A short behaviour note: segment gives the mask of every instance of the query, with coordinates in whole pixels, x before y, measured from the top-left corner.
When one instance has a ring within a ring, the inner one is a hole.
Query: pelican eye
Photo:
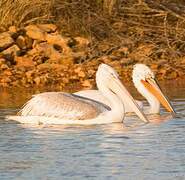
[[[144,80],[147,82],[149,82],[150,80],[154,80],[155,79],[151,76],[148,77]]]

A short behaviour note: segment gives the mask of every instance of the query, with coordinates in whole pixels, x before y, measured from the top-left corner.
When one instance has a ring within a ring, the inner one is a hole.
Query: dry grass
[[[26,23],[37,21],[48,21],[51,17],[51,10],[50,10],[52,7],[52,0],[39,0],[35,1],[31,0],[0,0],[0,26],[7,27],[11,25],[15,25],[18,26],[23,25]]]
[[[163,56],[173,58],[185,55],[185,2],[182,0],[172,0],[168,1],[162,0],[137,0],[139,1],[131,0],[130,1],[124,0],[91,0],[93,1],[85,0],[39,0],[35,1],[31,0],[0,0],[0,26],[8,27],[10,25],[16,25],[18,26],[30,23],[45,22],[52,22],[58,25],[63,33],[67,35],[85,35],[96,41],[96,42],[104,40],[113,47],[123,45],[129,46],[133,48],[141,43],[148,43],[153,44],[156,46],[154,58],[163,58]]]

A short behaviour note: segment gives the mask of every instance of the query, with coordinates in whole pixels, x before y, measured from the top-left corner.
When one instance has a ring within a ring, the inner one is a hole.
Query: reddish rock
[[[0,67],[2,64],[6,64],[6,60],[4,58],[0,58]]]
[[[121,68],[121,65],[120,61],[112,61],[109,63],[112,67],[117,68]]]
[[[35,25],[29,25],[25,28],[26,32],[26,35],[31,38],[36,40],[45,41],[46,39],[46,35],[47,33]]]
[[[184,57],[180,56],[178,59],[172,60],[172,57],[167,58],[165,53],[169,51],[164,51],[164,59],[160,53],[155,53],[155,45],[148,43],[137,44],[129,39],[122,39],[122,44],[111,44],[106,41],[101,42],[89,48],[90,42],[87,38],[81,37],[64,37],[57,31],[57,27],[52,24],[40,24],[36,25],[30,25],[23,29],[18,29],[13,26],[9,28],[9,31],[2,36],[3,33],[0,34],[0,86],[21,86],[28,87],[33,86],[57,84],[61,87],[69,86],[74,87],[81,85],[85,88],[91,88],[95,83],[94,79],[99,63],[105,63],[110,65],[123,77],[124,81],[130,81],[133,68],[133,65],[137,62],[141,62],[150,66],[160,80],[169,79],[176,79],[185,75],[185,62]],[[113,28],[119,28],[119,23]],[[6,38],[8,43],[5,42]],[[102,52],[106,52],[103,55]]]
[[[26,57],[22,56],[24,57],[17,57],[16,55],[15,60],[17,68],[18,67],[33,67],[34,65],[34,63],[31,58]]]
[[[154,70],[158,69],[159,65],[157,64],[152,64],[151,63],[150,68]]]
[[[69,38],[65,38],[60,35],[51,34],[47,34],[46,36],[46,40],[49,44],[53,44],[53,45],[55,44],[61,47],[62,48],[62,52],[65,54],[70,54],[72,51],[67,44],[68,44],[68,42]]]
[[[3,32],[7,31],[6,30],[6,28],[2,26],[0,26],[0,33]]]
[[[32,50],[40,44],[40,41],[38,40],[33,40],[32,48],[34,48]]]
[[[185,73],[185,72],[178,70],[177,73],[179,77],[184,77]]]
[[[9,84],[7,83],[2,83],[4,82],[1,83],[0,81],[0,86],[5,87],[9,87]]]
[[[13,73],[9,70],[5,70],[3,73],[4,75],[11,76],[12,74]]]
[[[14,33],[18,32],[17,31],[17,27],[15,26],[11,26],[8,28],[9,32]]]
[[[64,78],[66,77],[62,78],[62,84],[61,85],[69,83],[69,78]]]
[[[32,70],[28,71],[25,73],[25,74],[28,79],[31,79],[33,74],[34,74],[34,71]]]
[[[1,52],[2,54],[6,56],[7,55],[15,56],[20,49],[17,45],[14,45],[5,50]]]
[[[87,75],[82,71],[80,71],[79,73],[78,71],[78,76],[81,78],[83,78]]]
[[[86,80],[82,82],[82,86],[86,87],[91,88],[92,86],[89,80]]]
[[[70,66],[74,65],[74,57],[70,55],[62,55],[60,59],[54,59],[52,58],[48,60],[49,63],[53,63],[60,64],[66,66]]]
[[[38,24],[37,27],[44,31],[48,33],[55,32],[57,30],[57,26],[53,24]]]
[[[17,37],[19,38],[16,39],[16,44],[20,47],[18,48],[25,49],[26,49],[26,43],[25,38],[21,35]]]
[[[45,57],[47,57],[52,60],[56,60],[57,61],[62,58],[62,54],[56,50],[53,46],[54,45],[47,44],[43,44],[43,47],[40,43],[40,46],[38,46],[38,50],[40,51],[43,51]],[[39,49],[40,47],[40,50]]]
[[[20,84],[19,80],[18,80],[11,82],[11,85],[16,87],[19,86],[20,86]]]
[[[52,69],[56,71],[54,72],[58,71],[62,71],[62,72],[67,70],[68,68],[69,67],[59,64],[52,64],[48,63],[44,63],[39,65],[38,64],[37,69],[40,71],[52,70]]]
[[[1,79],[1,83],[10,83],[11,81],[12,80],[8,77],[4,77]]]
[[[46,63],[42,63],[44,64],[39,64],[37,67],[38,70],[41,71],[48,70],[52,69],[52,64]]]
[[[77,73],[81,71],[83,69],[80,67],[78,67],[74,69],[74,72]]]
[[[155,64],[151,64],[150,67],[154,73],[157,73],[160,66],[161,65]]]
[[[33,50],[32,48],[32,50],[28,52],[29,56],[36,57],[34,56],[44,57],[40,59],[43,59],[47,60],[47,63],[64,64],[72,64],[73,62],[74,56],[73,58],[72,54],[64,54],[57,50],[56,49],[52,44],[48,44],[46,42],[40,43],[36,45],[35,46]],[[43,63],[42,60],[40,63],[36,63],[38,64]]]
[[[180,63],[184,65],[185,65],[185,57],[182,58]]]
[[[21,82],[25,87],[25,84],[27,84],[27,81],[25,77],[22,77]]]
[[[12,45],[13,45],[14,41],[13,38],[12,38],[10,33],[8,32],[3,32],[5,33],[0,33],[0,51],[4,50]]]
[[[24,37],[25,39],[26,49],[28,49],[32,48],[33,43],[33,39],[29,38],[31,37],[26,36]]]
[[[95,75],[96,71],[92,69],[89,69],[87,73],[88,77],[93,77]]]
[[[112,61],[110,57],[106,56],[102,56],[100,59],[102,62],[107,64],[111,62]],[[97,60],[96,59],[96,61],[97,61]]]
[[[40,77],[36,77],[34,80],[34,82],[37,84],[35,85],[40,85],[41,81]]]
[[[9,68],[7,64],[2,64],[0,67],[0,69],[5,70],[3,69],[8,69]]]

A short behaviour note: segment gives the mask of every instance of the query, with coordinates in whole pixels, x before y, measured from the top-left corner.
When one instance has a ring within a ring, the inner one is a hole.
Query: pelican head
[[[134,84],[137,89],[149,102],[151,106],[151,111],[153,111],[149,113],[159,113],[160,103],[166,108],[166,110],[174,114],[175,116],[175,112],[172,106],[167,98],[163,93],[160,87],[156,81],[155,78],[154,74],[149,67],[143,64],[135,64],[134,67],[132,77]]]
[[[132,75],[134,83],[138,81],[144,80],[144,82],[147,78],[152,79],[150,78],[154,79],[155,78],[154,74],[149,67],[143,64],[138,64],[134,65],[133,73],[133,77]]]
[[[112,79],[118,79],[119,77],[118,73],[111,67],[106,64],[101,64],[100,66],[99,64],[98,70],[96,74],[96,81],[102,80],[100,81],[102,82],[103,80],[103,84],[109,84],[109,81]],[[101,82],[100,84],[102,84]],[[99,83],[98,84],[99,86]]]
[[[117,96],[123,103],[124,106],[124,103],[128,103],[130,107],[132,107],[133,110],[140,118],[142,120],[145,122],[148,122],[147,118],[145,116],[139,108],[134,99],[123,85],[119,79],[119,76],[115,70],[111,67],[105,64],[101,64],[98,68],[98,70],[96,74],[96,80],[98,88],[105,91],[110,91],[117,95]]]

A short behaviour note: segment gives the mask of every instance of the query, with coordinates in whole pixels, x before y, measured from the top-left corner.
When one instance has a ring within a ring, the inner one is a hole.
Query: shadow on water
[[[104,125],[82,126],[46,126],[41,125],[37,126],[24,125],[16,123],[12,121],[4,121],[4,117],[7,115],[15,114],[19,107],[23,105],[33,94],[48,90],[33,90],[27,91],[23,90],[15,91],[14,89],[8,90],[0,90],[1,97],[0,102],[0,180],[8,179],[70,179],[148,179],[152,180],[159,179],[166,179],[170,180],[177,179],[181,180],[185,178],[185,135],[185,86],[181,86],[173,83],[174,84],[163,84],[162,88],[170,99],[177,113],[177,117],[173,118],[162,108],[162,116],[149,116],[150,123],[144,124],[135,117],[125,119],[125,124],[119,123]],[[138,99],[142,99],[132,87],[128,86]]]

